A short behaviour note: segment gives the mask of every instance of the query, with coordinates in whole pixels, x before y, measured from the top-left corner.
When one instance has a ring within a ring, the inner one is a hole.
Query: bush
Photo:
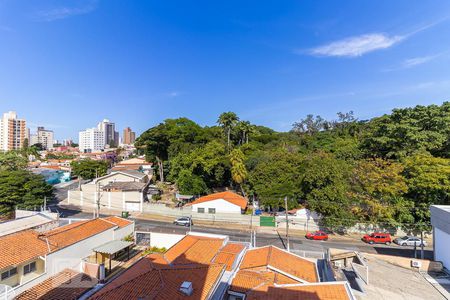
[[[162,199],[161,195],[157,194],[153,195],[152,196],[152,200],[157,201],[158,201]]]
[[[142,253],[143,256],[153,253],[164,253],[168,250],[164,247],[160,248],[159,247],[153,246],[154,247],[149,247],[145,249]]]

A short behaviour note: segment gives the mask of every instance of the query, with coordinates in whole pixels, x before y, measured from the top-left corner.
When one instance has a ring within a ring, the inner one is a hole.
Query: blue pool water
[[[52,185],[58,184],[62,182],[67,182],[71,180],[70,172],[61,171],[57,170],[48,170],[45,169],[35,172],[45,177],[46,182]]]

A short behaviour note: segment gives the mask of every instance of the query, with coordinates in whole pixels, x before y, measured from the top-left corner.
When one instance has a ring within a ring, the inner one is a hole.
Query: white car
[[[417,246],[421,246],[423,242],[423,246],[427,246],[427,242],[423,240],[423,241],[420,238],[412,236],[405,236],[403,237],[394,239],[394,243],[395,243],[402,246],[412,246],[416,245]]]
[[[179,218],[175,220],[174,220],[173,224],[178,225],[189,227],[191,225],[192,227],[193,223],[190,217],[181,217]]]

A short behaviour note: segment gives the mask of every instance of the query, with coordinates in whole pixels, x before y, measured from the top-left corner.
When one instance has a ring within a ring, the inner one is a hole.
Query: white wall
[[[150,235],[150,245],[151,247],[155,246],[159,248],[165,247],[167,249],[171,247],[177,243],[183,238],[185,237],[185,235],[179,234],[173,234],[159,233],[151,232]]]
[[[200,208],[205,208],[205,213],[208,213],[208,208],[216,208],[216,213],[234,213],[241,214],[241,209],[240,207],[225,200],[221,199],[216,199],[218,200],[214,200],[192,205],[193,211],[193,212],[197,212],[199,207]]]
[[[134,223],[133,223],[129,225],[121,228],[117,228],[114,233],[114,240],[121,240],[125,237],[131,234],[134,234]]]
[[[97,247],[106,243],[114,239],[114,227],[103,232],[55,252],[51,253],[47,256],[47,274],[51,276],[61,271],[66,268],[71,268],[75,270],[80,270],[81,263],[81,259],[86,257],[92,254],[92,250]]]
[[[445,268],[450,269],[450,235],[434,226],[434,238],[435,260],[437,261],[441,261],[443,264]]]

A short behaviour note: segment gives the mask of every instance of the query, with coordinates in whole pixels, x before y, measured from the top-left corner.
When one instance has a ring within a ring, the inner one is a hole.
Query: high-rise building
[[[130,127],[128,127],[123,130],[123,144],[128,145],[130,145],[134,143],[135,141],[135,132],[132,131]]]
[[[105,135],[104,131],[100,130],[97,128],[89,128],[91,129],[87,129],[84,131],[80,131],[79,134],[79,151],[82,152],[96,152],[105,149]]]
[[[36,144],[39,143],[43,146],[44,149],[48,150],[53,149],[54,139],[54,134],[52,130],[48,130],[43,127],[38,127],[37,130],[36,135],[32,135],[30,138],[30,145]]]
[[[26,121],[23,119],[18,119],[15,111],[11,111],[4,113],[0,121],[0,150],[6,151],[11,150],[17,150],[21,149],[24,145],[24,141],[27,135]]]
[[[97,127],[99,131],[100,131],[104,132],[104,136],[105,142],[104,140],[104,145],[108,145],[117,146],[118,144],[118,134],[115,130],[115,123],[111,122],[107,119],[105,119],[99,123]]]

